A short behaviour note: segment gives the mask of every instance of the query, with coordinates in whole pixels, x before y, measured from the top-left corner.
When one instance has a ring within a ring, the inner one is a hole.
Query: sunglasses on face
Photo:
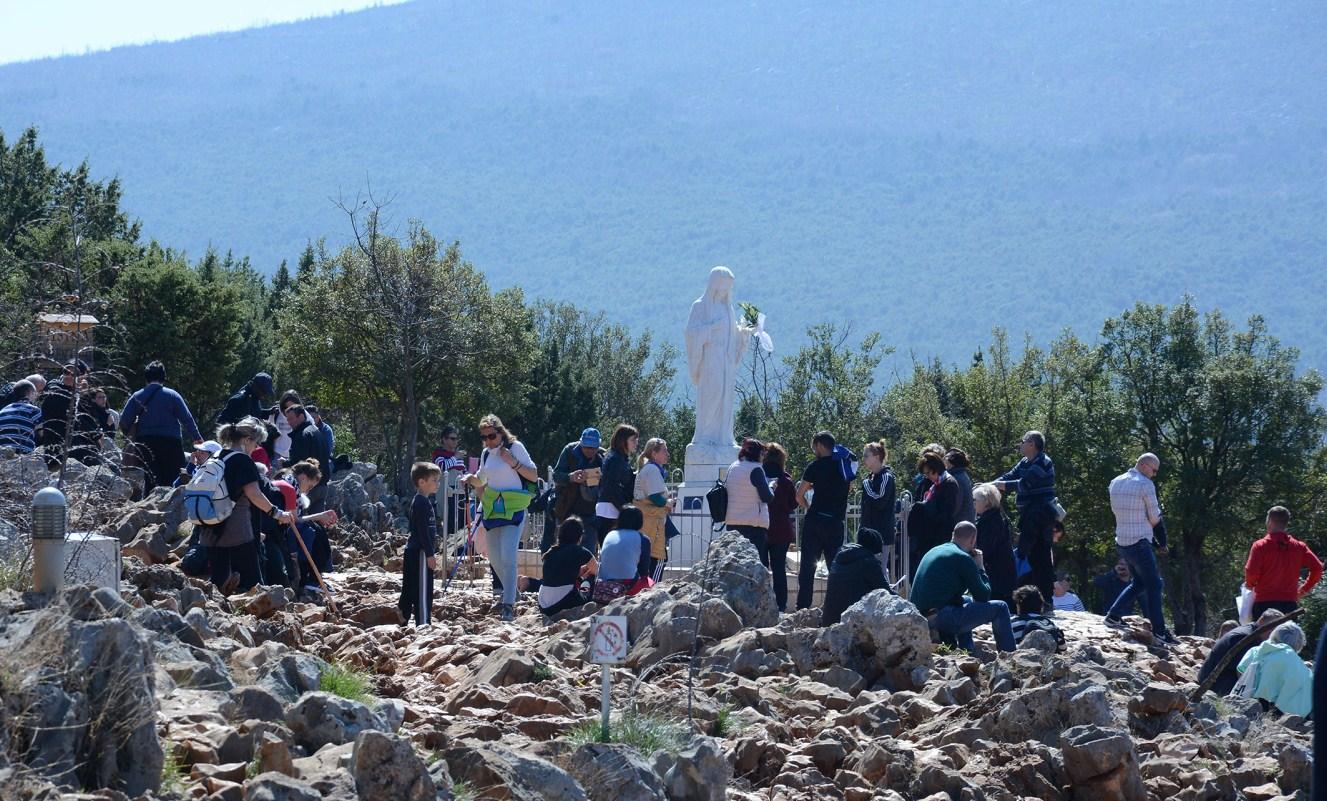
[[[499,434],[496,432],[490,432],[488,433],[481,433],[481,439],[486,442],[499,440]]]

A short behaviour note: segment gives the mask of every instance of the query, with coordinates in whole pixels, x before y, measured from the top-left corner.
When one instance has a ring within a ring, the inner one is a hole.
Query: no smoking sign
[[[592,618],[590,637],[590,663],[595,664],[620,664],[626,661],[628,651],[627,628],[627,616],[598,616]]]

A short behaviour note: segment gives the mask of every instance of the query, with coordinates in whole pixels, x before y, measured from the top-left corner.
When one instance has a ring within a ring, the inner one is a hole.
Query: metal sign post
[[[601,741],[607,742],[609,738],[609,728],[611,685],[610,666],[625,663],[628,654],[627,623],[627,616],[597,616],[592,618],[590,637],[590,663],[602,665],[601,732]]]

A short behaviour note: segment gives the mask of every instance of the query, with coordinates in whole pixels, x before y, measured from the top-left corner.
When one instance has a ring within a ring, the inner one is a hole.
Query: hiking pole
[[[462,555],[458,556],[439,596],[439,601],[443,597],[457,574],[461,565],[465,560],[466,555],[470,550],[473,534],[467,525],[467,537],[463,545]]]
[[[1274,620],[1259,625],[1230,649],[1217,664],[1206,680],[1202,682],[1189,698],[1190,702],[1197,702],[1209,690],[1236,655],[1246,652],[1245,644],[1256,640],[1262,633],[1283,623],[1291,621],[1305,614],[1306,610],[1301,606],[1294,610]]]
[[[291,531],[305,556],[306,560],[327,600],[328,604],[334,615],[339,616],[339,611],[338,611],[332,595],[324,581],[319,570],[314,561],[307,547],[293,522],[289,525]]]

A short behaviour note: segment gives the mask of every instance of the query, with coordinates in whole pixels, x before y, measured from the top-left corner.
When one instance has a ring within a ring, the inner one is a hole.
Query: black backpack
[[[728,494],[725,484],[717,479],[714,487],[705,494],[706,501],[712,521],[716,530],[723,526],[727,517]]]

